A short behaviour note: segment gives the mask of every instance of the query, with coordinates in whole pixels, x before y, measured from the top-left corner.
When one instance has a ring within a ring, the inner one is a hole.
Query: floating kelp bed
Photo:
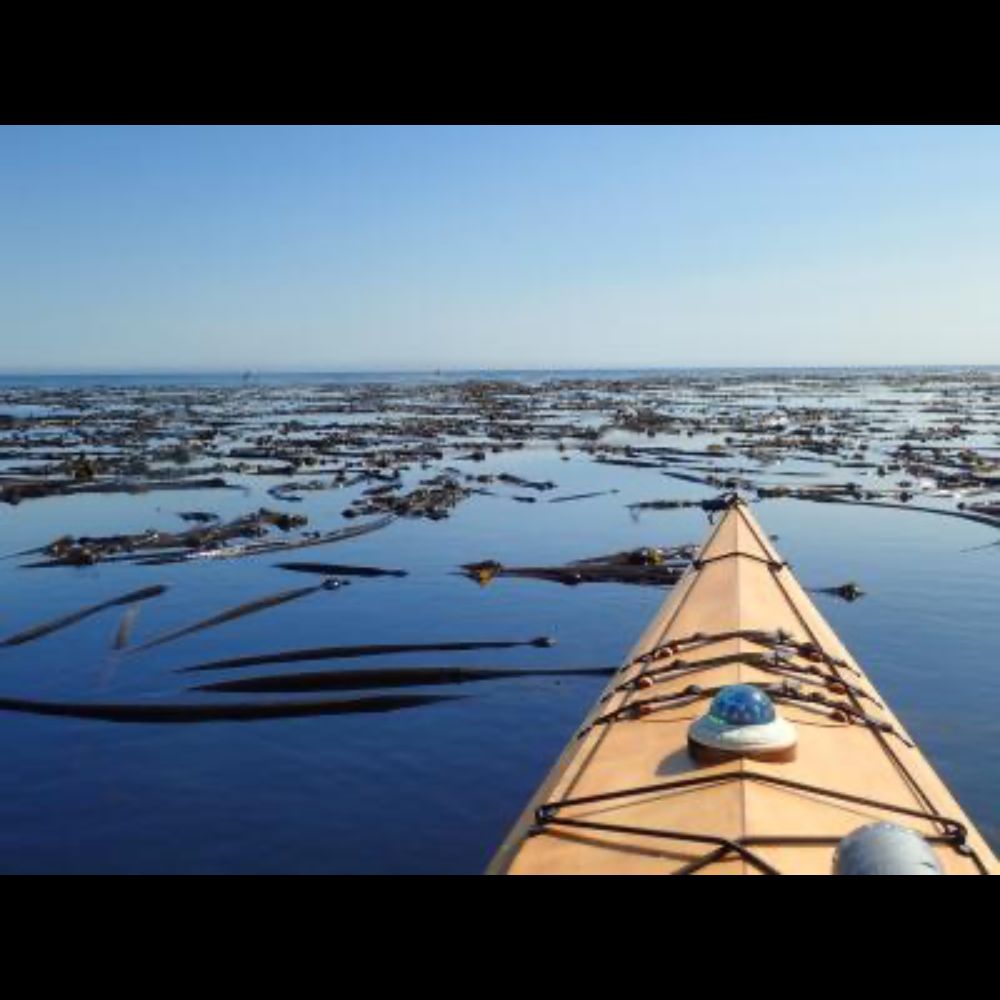
[[[91,537],[62,536],[46,546],[21,552],[14,555],[44,554],[51,558],[23,564],[23,568],[49,568],[59,566],[86,566],[107,562],[126,562],[141,565],[162,565],[208,559],[231,559],[325,545],[359,537],[386,527],[395,519],[390,515],[361,524],[326,532],[314,532],[300,539],[276,540],[229,544],[236,539],[261,537],[273,526],[284,532],[303,527],[309,521],[303,516],[278,513],[262,508],[256,512],[242,516],[228,523],[195,528],[182,532],[162,532],[152,530],[135,534]]]
[[[300,386],[0,388],[0,405],[45,407],[44,412],[0,416],[0,502],[34,509],[36,499],[76,505],[75,497],[211,491],[204,500],[176,500],[168,529],[86,536],[70,521],[51,543],[12,554],[23,568],[98,567],[107,573],[273,556],[362,538],[398,522],[409,531],[437,531],[435,524],[488,497],[534,518],[570,502],[622,496],[622,514],[695,509],[712,515],[721,509],[718,492],[739,489],[758,498],[916,510],[1000,528],[1000,449],[973,437],[1000,428],[1000,377],[993,373],[897,373],[856,376],[830,373],[592,376],[525,381],[473,378],[424,384],[380,383]],[[529,668],[500,666],[386,666],[253,677],[203,684],[193,690],[223,697],[210,703],[108,704],[0,699],[0,709],[112,721],[202,722],[387,711],[436,703],[455,696],[394,693],[346,700],[230,702],[230,696],[455,685],[504,679],[606,676],[604,667]],[[642,547],[550,566],[519,547],[516,566],[489,559],[463,564],[461,573],[483,585],[500,578],[554,582],[568,587],[592,583],[669,587],[678,582],[696,554],[693,545]],[[141,664],[143,652],[355,582],[358,590],[374,580],[383,594],[422,567],[382,568],[365,560],[400,561],[413,534],[400,546],[354,562],[275,561],[272,569],[315,576],[315,585],[269,592],[179,627],[151,634],[110,664]],[[544,648],[551,638],[520,640],[321,645],[219,658],[174,669],[184,673],[418,653]],[[113,608],[125,609],[112,643],[117,651],[127,647],[139,606],[167,590],[159,584],[136,589],[8,635],[0,644],[12,650]],[[519,452],[543,450],[564,461],[593,466],[593,476],[561,478],[558,465],[511,468]],[[633,475],[655,491],[671,479],[679,496],[642,500],[626,489]],[[219,513],[197,507],[241,503],[240,490],[274,506],[295,504],[299,514],[249,504]],[[851,602],[863,592],[850,582],[817,591]],[[212,590],[196,599],[198,608],[216,601]],[[391,629],[377,629],[374,638],[397,638]],[[838,480],[801,486],[820,475]],[[335,492],[354,490],[339,503]]]
[[[376,384],[211,386],[0,387],[0,404],[42,410],[0,414],[0,461],[25,463],[0,470],[0,502],[107,493],[140,494],[158,491],[247,490],[248,477],[283,475],[286,481],[263,490],[282,502],[303,502],[299,494],[369,486],[341,512],[348,517],[370,514],[438,521],[492,484],[543,494],[559,489],[559,482],[492,470],[470,473],[467,465],[539,445],[598,464],[651,470],[715,490],[737,487],[766,496],[787,495],[820,502],[830,487],[788,492],[762,481],[762,476],[815,476],[818,470],[772,469],[783,460],[861,470],[862,475],[899,480],[894,490],[905,502],[922,493],[1000,493],[1000,450],[975,439],[1000,424],[995,371],[849,372],[717,374],[650,373],[634,377],[584,376],[529,380],[479,378],[404,384],[387,380]],[[189,535],[160,532],[115,539],[71,539],[34,566],[83,565],[118,560],[157,564],[213,558],[238,558],[357,537],[337,531],[316,532],[313,538],[228,544],[263,527],[300,528],[299,518],[263,510],[226,525],[204,511],[180,512],[200,525]],[[615,443],[614,436],[702,438],[694,443]],[[633,503],[632,509],[666,509],[712,502],[684,499]],[[552,504],[613,494],[613,488],[545,498]],[[890,501],[893,490],[864,489],[866,500]],[[844,484],[842,494],[861,500],[858,484]],[[405,480],[406,472],[427,470],[416,484]],[[983,503],[983,512],[1000,509],[1000,497]],[[359,530],[375,531],[390,522],[377,519]]]

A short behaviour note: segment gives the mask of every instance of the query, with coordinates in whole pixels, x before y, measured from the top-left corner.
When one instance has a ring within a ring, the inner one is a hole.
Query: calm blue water
[[[426,690],[461,696],[452,702],[388,714],[196,725],[128,725],[0,713],[0,872],[463,873],[480,871],[600,691],[603,678],[522,678]],[[168,594],[141,607],[135,641],[274,591],[311,582],[272,566],[287,557],[408,569],[407,578],[364,579],[129,657],[109,651],[121,613],[110,611],[23,647],[0,649],[0,696],[62,700],[177,701],[192,697],[177,668],[213,658],[315,645],[555,637],[555,648],[409,655],[344,665],[610,666],[619,663],[666,593],[621,585],[566,586],[505,578],[482,588],[454,572],[459,563],[492,558],[509,565],[558,563],[628,548],[701,541],[709,527],[703,513],[691,509],[630,515],[627,503],[661,497],[704,498],[712,491],[647,470],[595,464],[587,454],[540,444],[473,464],[449,455],[443,463],[476,474],[497,470],[559,485],[531,504],[511,500],[531,491],[494,485],[497,496],[472,496],[445,521],[399,520],[384,531],[333,546],[273,557],[162,567],[121,565],[26,571],[15,558],[0,563],[2,635],[137,587],[165,582]],[[820,595],[814,598],[987,837],[1000,848],[1000,677],[995,654],[1000,645],[1000,547],[974,549],[998,539],[994,529],[934,515],[772,500],[754,510],[806,587],[857,581],[869,595],[851,605]],[[4,553],[44,544],[59,536],[184,527],[176,511],[208,509],[229,519],[262,506],[309,514],[311,528],[342,527],[341,512],[364,487],[305,494],[302,504],[282,505],[264,491],[291,476],[236,478],[247,490],[50,498],[0,506]],[[789,463],[773,467],[864,481],[858,471]],[[694,447],[720,439],[709,433],[692,438],[663,435],[642,443]],[[566,504],[546,503],[551,496],[612,489],[618,494]],[[337,663],[244,670],[239,675],[336,668]],[[18,390],[67,388],[68,382],[4,380]],[[995,448],[999,427],[986,425],[975,432]],[[172,384],[226,384],[171,376]],[[415,469],[405,475],[412,484],[434,472]],[[89,375],[74,387],[113,384]]]

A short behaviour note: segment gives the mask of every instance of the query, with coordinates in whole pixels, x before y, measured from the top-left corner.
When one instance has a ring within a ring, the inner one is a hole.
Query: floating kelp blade
[[[275,564],[276,568],[297,572],[320,574],[328,576],[354,576],[370,578],[386,576],[397,577],[404,577],[408,575],[407,570],[385,569],[374,567],[312,562],[288,562]]]
[[[272,693],[326,690],[341,690],[455,684],[499,679],[586,676],[611,677],[617,668],[588,668],[530,669],[439,667],[408,667],[404,668],[374,668],[362,670],[326,671],[247,678],[198,686],[192,690],[218,692]]]
[[[198,511],[183,511],[176,513],[178,517],[187,522],[198,523],[212,523],[221,520],[220,515],[212,512]]]
[[[89,483],[72,480],[28,480],[10,481],[0,484],[0,501],[14,506],[24,500],[63,495],[126,493],[141,494],[156,491],[179,491],[213,489],[225,489],[238,490],[243,488],[227,483],[224,479],[216,477],[207,479],[131,481],[113,481]]]
[[[610,489],[612,490],[591,492],[577,494],[551,498],[547,501],[550,503],[562,503],[619,494],[619,489]]]
[[[818,492],[811,492],[807,490],[788,491],[769,495],[762,493],[761,499],[776,499],[788,498],[806,500],[819,503],[871,507],[895,510],[904,510],[961,519],[1000,529],[1000,518],[986,514],[978,513],[966,510],[952,510],[924,505],[877,500],[854,499],[843,496],[828,495]]]
[[[465,564],[461,567],[464,574],[484,586],[503,573],[504,569],[503,565],[494,560],[486,560],[481,562]]]
[[[713,500],[667,499],[658,499],[654,500],[635,502],[627,505],[628,509],[633,511],[654,510],[668,510],[698,507],[710,512],[715,509],[705,506],[712,504]]]
[[[139,605],[133,605],[125,609],[116,632],[112,645],[115,650],[121,650],[127,647],[131,634],[133,628],[139,612]]]
[[[180,669],[181,673],[235,668],[273,663],[309,661],[407,653],[414,652],[470,651],[485,649],[502,649],[524,647],[548,648],[555,644],[550,637],[539,637],[526,641],[480,641],[439,643],[377,644],[319,647],[223,659]]]
[[[213,627],[265,610],[272,608],[320,591],[336,589],[341,585],[339,581],[329,580],[317,585],[288,590],[250,601],[188,626],[165,633],[133,648],[132,653],[149,649],[206,629]]]
[[[855,582],[851,581],[840,585],[828,587],[815,588],[811,588],[812,592],[837,597],[849,603],[851,603],[865,596],[865,592]]]
[[[89,606],[72,613],[33,627],[16,634],[0,642],[0,646],[15,646],[31,641],[72,625],[88,617],[110,608],[133,604],[161,595],[168,589],[166,585],[155,585],[130,592],[124,595]]]
[[[0,698],[0,710],[37,715],[65,717],[124,723],[200,723],[224,721],[250,721],[339,714],[381,713],[457,700],[462,697],[450,695],[378,695],[352,699],[237,703],[216,705],[200,703],[186,704],[168,703],[156,704],[76,703],[7,698]]]

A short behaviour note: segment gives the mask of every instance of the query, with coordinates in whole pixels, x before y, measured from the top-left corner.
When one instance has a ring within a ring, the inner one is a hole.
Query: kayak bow
[[[994,854],[771,545],[745,503],[733,497],[694,562],[650,624],[493,859],[489,874],[998,874]]]

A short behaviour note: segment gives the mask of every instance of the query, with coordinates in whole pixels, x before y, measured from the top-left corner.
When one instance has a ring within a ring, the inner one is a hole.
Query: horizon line
[[[619,372],[700,370],[709,371],[750,371],[875,369],[960,369],[1000,367],[1000,361],[988,362],[895,362],[711,364],[546,366],[542,365],[493,367],[487,366],[444,367],[362,367],[340,368],[312,367],[271,368],[267,367],[229,368],[136,368],[104,369],[26,368],[0,369],[0,377],[81,376],[111,376],[116,377],[150,375],[233,375],[242,376],[299,375],[412,374],[445,375],[476,372],[505,373],[538,372],[592,372],[596,371]]]

